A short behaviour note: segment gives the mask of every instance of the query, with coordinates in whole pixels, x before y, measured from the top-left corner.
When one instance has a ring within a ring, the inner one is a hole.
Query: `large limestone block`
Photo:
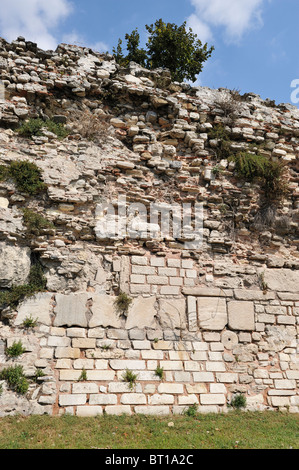
[[[73,293],[68,295],[62,294],[55,294],[56,301],[54,326],[66,326],[70,327],[75,326],[86,327],[88,326],[87,317],[87,301],[89,297],[87,293],[81,293],[77,294]]]
[[[227,324],[228,319],[227,316],[227,311],[226,300],[222,298],[204,297],[198,299],[198,315],[199,325],[201,329],[208,330],[222,330]]]
[[[27,279],[29,275],[31,265],[30,254],[30,249],[27,247],[10,246],[5,243],[0,243],[0,287],[5,288],[10,288],[14,285],[18,285],[26,283]]]
[[[112,296],[102,294],[104,295],[93,295],[93,304],[91,308],[92,316],[89,325],[90,328],[100,327],[104,327],[121,328],[122,325],[120,316],[118,312],[116,311],[114,303],[117,298]]]
[[[234,330],[240,330],[251,331],[255,330],[254,303],[249,301],[232,301],[228,303],[228,323],[230,328]]]
[[[266,269],[264,272],[264,281],[268,288],[270,290],[282,292],[288,292],[299,293],[299,270],[283,269]]]
[[[186,329],[186,303],[185,299],[174,299],[176,300],[168,299],[160,299],[159,304],[159,317],[160,323],[162,328],[167,329],[167,328],[174,329],[178,328],[181,329]]]
[[[126,329],[141,328],[150,328],[155,329],[157,325],[156,320],[156,314],[157,314],[155,306],[156,301],[156,297],[152,296],[147,298],[141,296],[134,299],[129,309],[126,325]]]
[[[34,296],[24,301],[19,307],[17,316],[14,323],[17,326],[21,325],[27,318],[32,318],[39,323],[50,326],[52,321],[51,318],[51,301],[53,294],[51,293],[39,293]]]

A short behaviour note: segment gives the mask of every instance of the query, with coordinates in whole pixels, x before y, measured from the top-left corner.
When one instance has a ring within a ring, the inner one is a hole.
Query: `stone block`
[[[194,372],[193,374],[194,382],[206,383],[210,383],[215,381],[214,374],[211,372]]]
[[[234,330],[251,331],[255,330],[254,304],[253,302],[245,301],[232,301],[228,303],[228,320],[229,328]]]
[[[134,370],[145,370],[146,368],[146,364],[144,360],[120,360],[114,359],[116,360],[110,360],[110,367],[114,370],[127,370],[125,369]]]
[[[117,395],[113,394],[94,394],[91,392],[90,391],[89,404],[92,405],[116,405],[117,403]]]
[[[126,405],[142,405],[147,403],[146,395],[142,393],[124,393],[121,397],[121,404]]]
[[[169,394],[155,394],[149,397],[149,405],[170,405],[174,404],[174,396]]]
[[[87,373],[87,380],[90,381],[113,381],[115,377],[115,373],[114,371],[106,370],[88,370]]]
[[[179,394],[183,394],[184,392],[184,388],[183,384],[169,383],[160,383],[158,387],[158,393],[163,394],[173,394],[171,395]]]
[[[166,361],[166,360],[160,362],[160,366],[166,371],[172,370],[173,371],[183,370],[183,365],[182,361]]]
[[[94,367],[94,359],[77,359],[73,361],[73,368],[77,370],[87,369],[92,370]]]
[[[73,339],[72,340],[72,345],[74,348],[85,349],[94,349],[96,346],[96,339],[92,338],[75,338]]]
[[[136,406],[135,409],[135,413],[138,414],[146,415],[161,416],[166,416],[170,414],[170,410],[168,406],[164,405],[165,406],[161,405],[162,406]]]
[[[75,394],[96,394],[99,392],[99,388],[97,384],[93,383],[82,383],[78,382],[80,383],[74,383],[72,386],[72,393]]]
[[[180,293],[180,288],[176,286],[162,286],[160,290],[160,294],[163,295],[179,295]]]
[[[66,335],[71,338],[85,338],[86,336],[86,329],[82,328],[78,328],[74,327],[75,328],[68,328],[66,331]]]
[[[209,330],[216,331],[220,330],[222,331],[227,324],[228,319],[227,314],[226,300],[222,298],[204,297],[200,297],[197,302],[198,304],[198,315],[199,325],[201,329],[205,330]]]
[[[125,415],[131,415],[132,413],[132,411],[130,405],[109,405],[105,407],[105,413],[108,415],[114,415],[118,416]]]
[[[148,276],[147,279],[148,284],[159,285],[167,285],[168,283],[168,277],[166,276],[157,276],[151,275],[153,276]]]
[[[61,294],[56,294],[55,296],[56,304],[55,309],[55,313],[54,326],[65,326],[70,327],[74,326],[83,327],[87,327],[87,319],[86,315],[87,311],[87,306],[88,294],[84,293],[78,294],[71,294],[67,295]]]
[[[175,329],[175,328],[184,329],[186,328],[186,304],[185,299],[178,299],[174,300],[170,299],[159,299],[159,320],[162,328],[164,329],[168,328]]]
[[[236,300],[253,301],[266,301],[275,299],[275,293],[273,292],[267,292],[254,290],[244,289],[238,290],[240,289],[235,289],[234,292],[235,298]]]
[[[121,328],[122,325],[119,313],[116,311],[114,303],[115,303],[116,297],[111,296],[107,295],[93,295],[93,304],[91,308],[91,311],[93,315],[89,323],[90,328],[102,327],[106,328],[108,327],[117,328]]]
[[[131,261],[131,263],[136,265],[143,266],[147,266],[148,264],[148,259],[146,257],[142,256],[132,256]]]
[[[80,349],[76,348],[66,347],[57,347],[55,350],[55,357],[59,359],[59,358],[63,358],[78,359],[80,356]]]
[[[69,347],[71,344],[71,339],[66,337],[50,336],[49,335],[48,342],[48,346],[53,347]]]

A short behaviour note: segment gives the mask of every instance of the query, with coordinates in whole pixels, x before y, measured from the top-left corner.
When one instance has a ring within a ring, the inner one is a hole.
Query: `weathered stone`
[[[55,299],[56,300],[55,313],[54,326],[64,326],[73,327],[71,326],[87,327],[88,324],[87,319],[87,306],[88,294],[84,293],[79,294],[72,294],[68,295],[60,294],[56,294]]]
[[[186,329],[186,304],[184,299],[173,300],[169,299],[160,299],[159,304],[159,321],[162,328],[165,329],[169,328],[173,329],[177,328],[182,329]]]
[[[31,265],[30,254],[30,249],[26,247],[22,247],[10,245],[2,242],[0,244],[0,288],[10,288],[14,285],[18,285],[25,284],[28,278],[30,270]]]
[[[93,295],[93,305],[91,306],[92,318],[90,319],[89,326],[90,328],[103,327],[121,328],[121,321],[119,313],[116,311],[115,304],[116,297],[105,295]]]
[[[282,292],[299,293],[299,270],[281,269],[266,269],[264,272],[264,281],[267,286],[269,290]]]
[[[52,325],[52,293],[39,293],[29,298],[23,302],[19,305],[17,316],[14,323],[17,326],[21,325],[27,319],[32,319],[38,323],[46,325]]]
[[[230,328],[234,330],[247,330],[251,331],[255,330],[254,307],[253,302],[239,301],[232,301],[228,303],[228,323]]]
[[[136,328],[144,329],[145,328],[149,328],[156,329],[156,308],[155,310],[156,297],[152,296],[147,298],[140,296],[138,298],[134,299],[129,309],[126,324],[126,329],[130,330]]]

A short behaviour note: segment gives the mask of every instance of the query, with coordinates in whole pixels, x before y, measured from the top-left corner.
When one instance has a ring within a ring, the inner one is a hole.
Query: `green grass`
[[[104,416],[93,418],[80,418],[72,416],[55,417],[43,416],[35,416],[24,418],[19,416],[0,419],[0,449],[110,449],[114,450],[127,449],[220,449],[299,449],[299,414],[289,414],[277,412],[231,412],[227,414],[207,415],[158,417],[134,416]]]

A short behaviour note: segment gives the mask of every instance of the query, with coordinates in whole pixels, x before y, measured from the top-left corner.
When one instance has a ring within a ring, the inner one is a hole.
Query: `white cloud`
[[[238,42],[247,31],[263,24],[261,15],[263,6],[266,0],[190,0],[195,9],[195,13],[190,16],[187,21],[188,27],[194,25],[194,32],[196,32],[196,24],[198,31],[198,36],[200,39],[200,33],[202,33],[202,37],[212,39],[212,27],[220,27],[224,28],[224,34],[226,42]],[[202,39],[202,42],[206,42],[206,39]]]
[[[0,19],[0,32],[2,37],[9,41],[15,40],[19,36],[23,36],[28,40],[36,42],[41,49],[56,49],[58,42],[53,32],[60,22],[68,16],[72,11],[72,5],[69,0],[1,0]]]

